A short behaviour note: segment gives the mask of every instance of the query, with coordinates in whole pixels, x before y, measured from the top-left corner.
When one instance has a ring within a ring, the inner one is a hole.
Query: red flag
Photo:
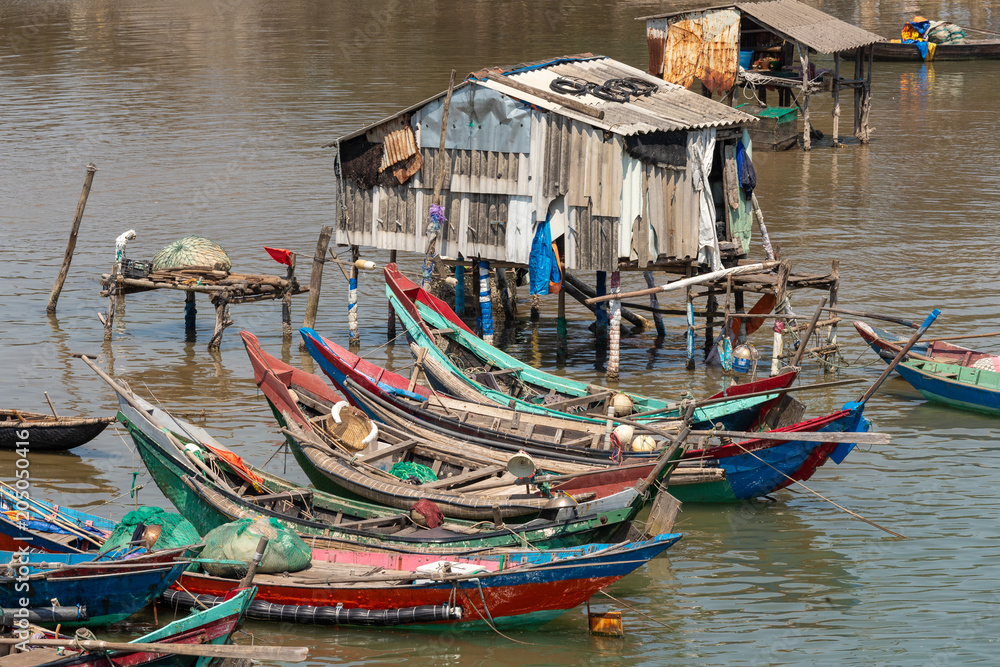
[[[292,260],[293,252],[286,249],[281,249],[266,247],[263,248],[270,256],[276,262],[290,266],[292,265]]]

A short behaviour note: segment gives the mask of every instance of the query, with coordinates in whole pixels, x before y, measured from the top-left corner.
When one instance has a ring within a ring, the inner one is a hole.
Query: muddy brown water
[[[645,66],[644,26],[632,19],[677,6],[650,2],[370,2],[49,2],[0,0],[0,212],[2,405],[41,411],[47,390],[63,414],[112,414],[113,394],[70,353],[91,352],[139,393],[194,419],[255,464],[268,459],[279,441],[236,333],[244,327],[258,333],[265,348],[311,370],[311,361],[281,337],[278,304],[236,307],[220,352],[206,351],[214,313],[202,297],[196,337],[185,340],[181,296],[163,291],[128,298],[112,343],[105,346],[96,312],[106,307],[95,280],[113,261],[115,236],[134,227],[130,257],[147,257],[175,238],[194,232],[220,241],[242,271],[274,271],[261,246],[280,246],[310,257],[319,227],[335,220],[332,155],[321,144],[444,89],[449,73],[588,50]],[[645,616],[625,608],[625,639],[590,638],[581,609],[534,631],[511,633],[519,643],[488,633],[432,633],[247,624],[258,640],[310,645],[310,665],[412,662],[431,664],[947,664],[996,662],[999,422],[994,418],[935,407],[893,377],[871,402],[867,414],[894,444],[854,452],[841,466],[825,466],[810,483],[816,491],[909,537],[895,541],[806,492],[782,491],[774,502],[730,507],[686,507],[679,524],[686,536],[675,548],[610,589]],[[938,306],[944,311],[934,335],[1000,330],[997,295],[1000,199],[997,62],[876,64],[871,145],[830,150],[827,139],[810,153],[757,154],[758,192],[772,236],[799,270],[821,272],[840,257],[843,305],[917,318]],[[128,495],[137,471],[138,503],[166,504],[119,430],[113,429],[70,454],[31,456],[32,491],[40,497],[118,518],[137,501]],[[668,318],[668,337],[659,348],[648,334],[623,340],[621,386],[668,397],[716,391],[724,379],[712,369],[683,370],[683,322]],[[521,319],[508,337],[508,350],[538,366],[586,381],[601,381],[585,310],[571,306],[567,350],[559,352],[552,297],[537,324]],[[1000,2],[886,2],[810,2],[882,35],[892,35],[915,13],[1000,31]],[[55,317],[44,313],[87,164],[99,165],[74,262]],[[384,343],[386,311],[377,274],[362,275],[360,303],[363,351]],[[316,328],[336,341],[346,339],[345,283],[330,266]],[[844,323],[844,365],[837,377],[874,378],[882,368]],[[829,412],[861,393],[854,386],[808,396],[809,415]],[[368,358],[395,368],[410,363],[405,347],[372,350]],[[830,132],[829,99],[815,98],[814,124]],[[810,314],[819,294],[798,293],[792,305]],[[13,455],[0,454],[2,478],[13,478]],[[752,340],[769,353],[766,328]],[[416,257],[400,258],[405,270],[417,271]],[[829,379],[810,365],[806,381]],[[1000,351],[995,338],[974,345]],[[305,481],[290,460],[287,476]],[[366,250],[365,256],[383,263],[386,255]],[[305,301],[292,306],[299,322]],[[280,456],[268,468],[282,473]]]

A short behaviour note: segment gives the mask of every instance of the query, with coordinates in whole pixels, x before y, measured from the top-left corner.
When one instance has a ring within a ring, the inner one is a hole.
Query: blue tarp
[[[529,259],[530,294],[549,295],[549,283],[560,283],[562,279],[556,256],[552,244],[549,217],[543,221],[539,222],[533,239]]]

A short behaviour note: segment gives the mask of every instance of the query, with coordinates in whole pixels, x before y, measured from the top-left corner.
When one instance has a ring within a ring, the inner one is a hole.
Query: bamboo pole
[[[775,255],[764,220],[764,217],[755,192],[751,195],[752,209],[752,213],[755,214],[761,236],[762,244],[768,261],[775,261]]]
[[[812,318],[801,339],[790,364],[792,366],[797,366],[799,365],[819,319],[827,302],[827,298],[823,297],[815,311]]]
[[[349,334],[349,345],[356,346],[360,344],[360,336],[358,324],[357,297],[357,291],[359,270],[355,263],[359,260],[359,248],[355,245],[351,245],[351,265],[349,270],[348,295],[348,310],[347,315]]]
[[[330,241],[333,231],[331,226],[325,225],[321,227],[314,255],[312,269],[310,278],[309,293],[306,309],[303,321],[303,327],[314,329],[322,285],[323,272]],[[304,340],[299,345],[300,349],[305,349]]]
[[[70,234],[63,261],[50,295],[47,307],[47,313],[56,313],[57,303],[69,271],[77,241],[77,237],[84,213],[85,207],[90,193],[95,172],[99,169],[91,162],[86,168],[85,180],[72,225]]]
[[[437,171],[435,178],[432,205],[438,206],[441,202],[441,192],[443,188],[449,158],[446,151],[446,138],[449,112],[455,84],[456,70],[452,69],[446,95],[443,103],[438,155],[437,160]],[[421,287],[429,290],[434,259],[436,255],[435,245],[440,234],[440,229],[429,227],[430,232],[426,248],[421,281]]]
[[[790,271],[790,260],[782,260],[779,270],[778,277],[778,283],[776,287],[776,308],[787,309],[787,282]],[[780,361],[783,350],[783,334],[784,322],[776,322],[773,331],[773,341],[771,371],[772,376],[777,374],[780,369]]]
[[[1000,331],[996,332],[991,332],[987,333],[952,336],[944,338],[939,338],[925,339],[925,343],[943,342],[955,340],[973,339],[976,338],[992,337],[1000,335]]]
[[[609,355],[606,367],[606,379],[610,381],[618,380],[620,363],[620,348],[621,302],[619,298],[613,298],[610,302],[610,319],[608,332],[609,336]],[[620,292],[620,271],[616,270],[611,273],[610,288],[612,296],[616,297]]]
[[[809,106],[809,100],[810,96],[808,91],[809,77],[809,66],[808,47],[800,43],[796,43],[802,72],[802,95],[803,131],[803,150],[807,151],[811,150],[811,130]]]
[[[665,327],[663,321],[662,315],[659,311],[659,307],[658,300],[655,293],[650,293],[649,298],[650,306],[658,338],[663,338],[665,335]],[[650,271],[645,271],[643,275],[648,288],[655,287],[653,273]]]
[[[391,303],[387,305],[387,340],[391,342],[396,338],[396,317]],[[389,261],[390,264],[395,264],[397,260],[397,250],[390,250]],[[460,317],[462,312],[457,311]],[[456,300],[457,298],[457,290],[456,292]]]
[[[905,346],[901,349],[879,377],[857,402],[862,404],[866,403],[894,369],[902,360],[923,334],[933,323],[940,314],[939,309],[934,309],[907,342]]]
[[[873,319],[886,321],[917,329],[920,325],[906,319],[897,317],[866,312],[833,307],[832,305],[823,309],[830,313],[851,315],[868,319]]]
[[[832,280],[829,292],[829,297],[828,304],[834,308],[837,304],[839,288],[839,258],[832,260],[832,268],[831,272]],[[838,326],[836,320],[827,327],[827,345],[837,345]],[[834,354],[824,356],[824,372],[832,372],[834,369],[830,358]]]
[[[0,638],[0,645],[14,645],[25,641],[32,646],[73,648],[95,653],[105,653],[111,651],[118,651],[130,653],[155,653],[159,654],[264,660],[270,660],[282,662],[303,662],[308,655],[308,647],[253,646],[224,644],[196,644],[169,642],[146,643],[142,642],[110,642],[99,640],[82,640],[74,638],[60,639],[40,639]]]
[[[563,272],[563,284],[571,284],[575,289],[586,297],[591,298],[596,296],[596,291],[577,277],[564,269]],[[651,328],[649,320],[643,316],[635,313],[623,304],[621,306],[621,318],[639,327],[643,330],[647,330]]]
[[[709,282],[731,275],[737,276],[765,272],[779,265],[779,261],[766,261],[761,263],[733,267],[699,275],[688,277],[659,286],[621,294],[619,298],[624,299],[671,291]],[[599,294],[594,297],[586,299],[586,304],[593,304],[609,300],[613,297]]]
[[[48,404],[53,415],[57,419],[59,419],[59,416],[47,392],[43,392],[45,398]]]

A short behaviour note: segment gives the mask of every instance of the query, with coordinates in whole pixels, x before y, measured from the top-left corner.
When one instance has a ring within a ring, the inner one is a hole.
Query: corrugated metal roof
[[[503,76],[545,93],[549,99],[531,96],[517,89],[503,85],[502,81],[488,80],[479,83],[517,98],[533,97],[530,101],[541,108],[567,116],[623,136],[654,131],[669,131],[734,126],[753,122],[752,117],[738,110],[654,77],[643,71],[606,57],[574,61],[564,61],[534,69],[528,69]],[[579,95],[564,94],[551,90],[550,84],[559,77],[582,79],[599,85],[613,78],[637,78],[658,86],[649,97],[632,97],[628,103],[605,101],[591,94]],[[596,110],[605,112],[602,119],[589,117],[552,101],[552,96],[581,103]]]
[[[795,0],[775,0],[768,2],[757,2],[737,3],[736,7],[763,25],[795,41],[803,43],[821,53],[831,53],[853,49],[883,41],[882,37],[858,27],[840,20],[826,13]]]
[[[459,85],[481,85],[529,103],[538,108],[559,114],[623,136],[648,132],[727,127],[756,122],[755,117],[650,75],[643,71],[607,57],[585,54],[549,60],[536,64],[522,64],[512,68],[482,70],[479,75],[491,72],[538,90],[545,97],[535,96],[494,80],[466,80]],[[575,77],[599,84],[614,78],[638,78],[657,86],[657,90],[647,97],[634,97],[627,103],[610,102],[588,94],[580,96],[559,93],[550,89],[549,84],[558,77]],[[411,113],[442,97],[442,93],[342,137],[326,146],[359,136],[393,120],[404,114]],[[553,101],[553,96],[582,104],[604,113],[603,119],[598,119]]]
[[[670,18],[694,12],[735,7],[766,27],[792,41],[799,42],[821,53],[833,53],[857,48],[886,40],[880,36],[841,20],[818,9],[794,0],[774,0],[761,2],[747,2],[678,11],[650,16],[641,17],[636,20],[646,20]]]

